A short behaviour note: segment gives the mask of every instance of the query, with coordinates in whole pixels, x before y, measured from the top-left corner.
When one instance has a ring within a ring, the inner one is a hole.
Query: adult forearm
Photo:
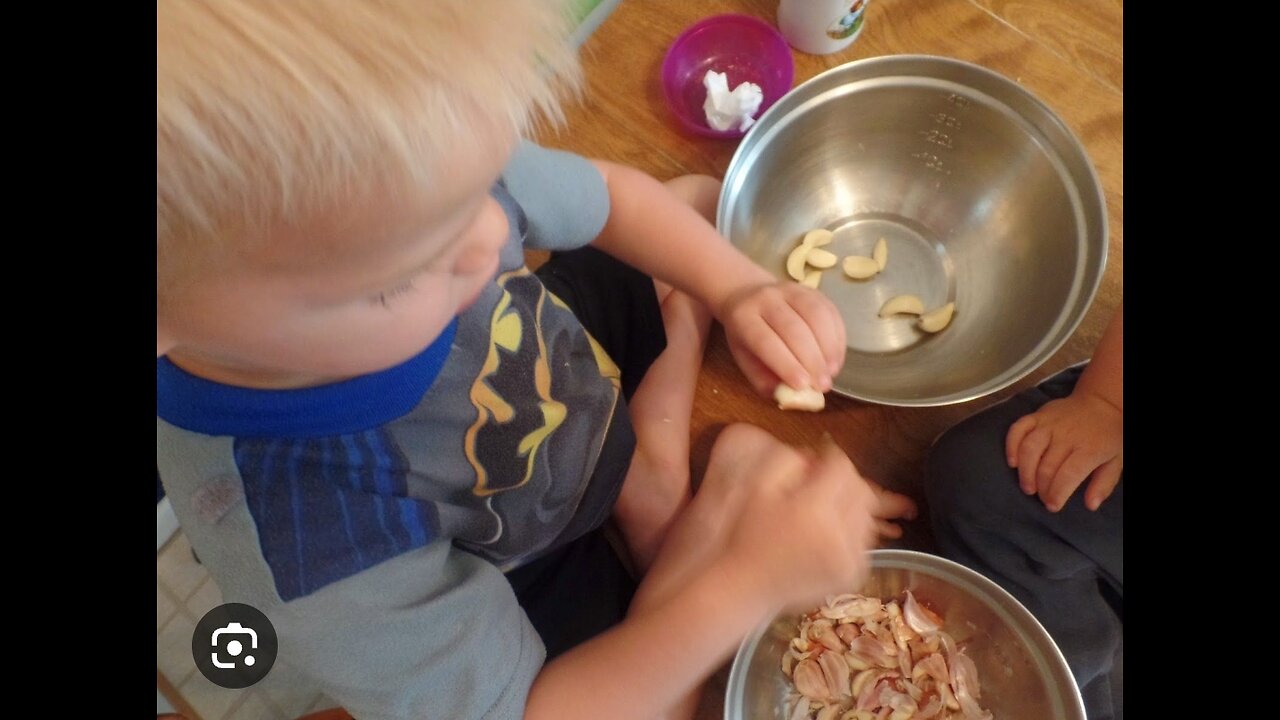
[[[1104,333],[1087,368],[1081,375],[1076,387],[1077,392],[1087,392],[1103,399],[1123,412],[1123,303],[1117,308],[1108,327]]]
[[[723,239],[698,212],[678,198],[659,181],[633,168],[595,161],[608,184],[611,206],[609,219],[593,245],[640,270],[685,292],[717,312],[724,300],[743,288],[773,282],[775,278]]]
[[[721,666],[741,640],[770,610],[751,598],[759,596],[725,570],[713,566],[669,601],[638,615],[629,616],[624,623],[570,651],[545,666],[530,690],[525,715],[526,720],[593,720],[597,718],[650,720],[668,709]]]

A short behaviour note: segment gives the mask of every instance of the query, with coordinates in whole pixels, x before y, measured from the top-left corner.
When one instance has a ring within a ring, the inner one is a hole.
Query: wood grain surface
[[[714,432],[729,422],[749,421],[796,445],[813,445],[825,431],[847,452],[864,475],[916,498],[925,512],[893,546],[927,550],[933,547],[921,490],[923,465],[932,440],[954,423],[1089,356],[1123,294],[1123,94],[1122,1],[1111,0],[872,0],[867,8],[864,32],[852,46],[834,55],[816,56],[794,51],[796,85],[829,68],[863,58],[904,53],[940,55],[975,63],[1014,79],[1058,113],[1084,145],[1104,188],[1110,234],[1106,273],[1091,308],[1070,341],[1036,371],[1005,391],[963,404],[936,408],[893,408],[864,403],[830,394],[822,414],[785,413],[750,391],[730,357],[722,333],[715,331],[700,374],[692,422],[694,478],[701,476]],[[581,49],[587,82],[582,98],[566,105],[567,123],[560,129],[542,129],[536,139],[546,145],[635,166],[663,180],[691,172],[723,177],[737,144],[682,134],[662,100],[659,69],[667,46],[685,27],[706,16],[728,12],[747,14],[775,23],[777,0],[624,0]],[[722,669],[708,686],[698,718],[721,717],[725,674]]]

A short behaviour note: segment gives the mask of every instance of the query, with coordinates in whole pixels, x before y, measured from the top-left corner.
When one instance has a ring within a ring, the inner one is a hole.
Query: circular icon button
[[[274,628],[264,613],[253,607],[242,603],[226,603],[211,610],[203,616],[196,626],[192,639],[192,650],[195,663],[202,674],[212,682],[224,688],[239,689],[253,685],[266,676],[275,662],[278,650],[278,639]]]

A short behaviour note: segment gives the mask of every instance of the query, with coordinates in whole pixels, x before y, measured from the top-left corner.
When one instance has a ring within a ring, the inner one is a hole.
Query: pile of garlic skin
[[[957,647],[951,636],[941,630],[943,619],[920,604],[908,590],[903,604],[850,593],[829,598],[826,605],[802,616],[796,633],[782,659],[782,669],[794,689],[787,695],[788,720],[993,720],[993,715],[978,704],[981,692],[975,663]]]

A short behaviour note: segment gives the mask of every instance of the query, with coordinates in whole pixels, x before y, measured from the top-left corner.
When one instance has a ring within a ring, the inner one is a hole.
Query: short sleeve
[[[326,587],[311,595],[271,609],[269,615],[281,639],[280,658],[319,682],[323,691],[359,720],[405,720],[409,718],[447,717],[480,720],[517,720],[523,716],[528,692],[545,658],[544,646],[520,606],[508,581],[493,565],[444,541],[405,554]]]
[[[569,250],[588,244],[601,232],[609,215],[610,206],[607,186],[597,168],[586,158],[569,152],[544,148],[528,141],[521,141],[502,175],[506,188],[524,211],[528,224],[527,247],[552,250]]]

